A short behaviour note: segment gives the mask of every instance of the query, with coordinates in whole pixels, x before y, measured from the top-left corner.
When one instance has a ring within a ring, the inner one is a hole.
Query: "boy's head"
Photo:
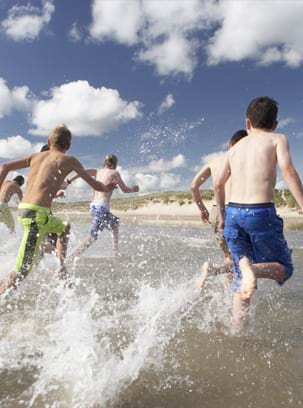
[[[246,116],[247,120],[247,128],[250,129],[251,127],[259,129],[270,130],[274,130],[277,125],[278,103],[274,100],[268,97],[258,97],[251,101],[247,108]]]
[[[230,139],[228,145],[230,149],[233,146],[243,138],[247,136],[248,134],[246,130],[242,129],[237,131],[236,131]]]
[[[16,176],[13,180],[17,185],[21,187],[24,183],[24,177],[20,175]]]
[[[118,159],[115,155],[111,154],[109,154],[105,157],[104,166],[105,166],[112,169],[116,169],[118,163]]]
[[[53,146],[59,148],[59,149],[64,151],[68,150],[71,144],[71,140],[72,136],[70,131],[65,125],[61,125],[53,129],[49,137],[48,142],[49,147]]]

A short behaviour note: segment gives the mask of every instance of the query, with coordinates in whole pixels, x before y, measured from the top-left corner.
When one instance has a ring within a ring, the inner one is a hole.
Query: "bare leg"
[[[64,231],[58,238],[56,246],[56,253],[59,259],[60,265],[59,273],[59,277],[62,279],[67,279],[66,262],[65,264],[68,243],[70,230],[70,224],[67,224]]]
[[[209,261],[206,261],[202,266],[201,270],[201,274],[197,282],[197,287],[201,289],[204,285],[206,278],[210,275],[214,276],[219,275],[226,276],[226,277],[231,275],[233,265],[231,261],[227,264],[217,265],[213,264]]]
[[[235,327],[239,328],[245,323],[248,321],[248,315],[250,303],[250,300],[243,300],[240,294],[238,293],[233,296],[232,315],[232,322]]]
[[[240,289],[240,293],[234,295],[233,300],[233,323],[238,326],[247,320],[250,302],[251,297],[257,288],[257,279],[264,278],[282,282],[285,277],[285,269],[283,265],[277,262],[251,264],[247,257],[243,257],[239,262],[239,266],[242,274],[242,277]]]
[[[76,249],[73,253],[72,257],[78,257],[87,249],[92,245],[95,241],[90,235],[86,237]]]
[[[112,229],[112,240],[113,250],[114,256],[118,256],[118,247],[119,231],[119,227],[118,225],[114,225]]]
[[[259,263],[251,264],[247,257],[243,257],[239,262],[239,266],[242,274],[242,278],[240,291],[242,299],[250,299],[253,294],[257,288],[257,278],[264,278],[273,280],[278,281],[282,281],[285,277],[285,267],[281,264],[277,262]]]

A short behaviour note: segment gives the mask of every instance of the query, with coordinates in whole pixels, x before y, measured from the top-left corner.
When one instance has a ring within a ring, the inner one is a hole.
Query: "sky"
[[[119,159],[119,169],[128,185],[139,184],[142,193],[159,191],[188,190],[192,178],[210,154],[224,150],[228,140],[237,129],[245,128],[245,114],[248,103],[257,96],[270,96],[279,102],[279,132],[288,135],[293,162],[303,178],[303,162],[301,158],[303,145],[303,24],[303,0],[38,0],[0,0],[0,163],[28,155],[36,151],[46,142],[51,129],[64,122],[73,132],[72,146],[69,152],[80,160],[86,168],[102,167],[106,153],[115,153]],[[68,194],[69,199],[90,199],[88,188],[79,180]],[[278,187],[283,187],[285,183],[278,177]]]

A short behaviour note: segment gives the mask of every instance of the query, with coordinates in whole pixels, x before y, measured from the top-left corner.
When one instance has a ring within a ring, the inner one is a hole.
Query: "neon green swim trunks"
[[[31,269],[37,254],[40,245],[47,233],[54,233],[58,235],[62,234],[66,226],[66,223],[51,214],[50,209],[42,206],[31,204],[22,203],[19,205],[18,220],[24,227],[24,232],[16,262],[14,271],[24,279]]]

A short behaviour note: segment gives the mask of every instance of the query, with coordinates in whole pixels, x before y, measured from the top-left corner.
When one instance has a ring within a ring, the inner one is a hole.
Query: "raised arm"
[[[28,167],[30,166],[30,164],[32,156],[30,156],[25,158],[17,160],[4,163],[0,166],[0,186],[1,188],[2,184],[6,177],[9,172],[12,171]]]
[[[292,162],[290,154],[288,141],[285,135],[279,135],[279,138],[277,146],[277,161],[282,173],[282,175],[289,189],[293,195],[301,210],[303,210],[303,192],[302,183],[300,178]]]
[[[200,211],[201,218],[203,222],[208,223],[209,223],[209,213],[203,202],[202,197],[201,199],[200,189],[201,185],[211,176],[211,170],[208,164],[204,166],[203,166],[193,179],[191,185],[191,192],[193,199],[195,202],[197,206]]]
[[[74,159],[74,161],[72,171],[75,171],[79,177],[80,177],[91,186],[94,190],[104,192],[109,192],[116,188],[116,184],[112,183],[105,185],[103,183],[96,180],[85,170],[80,162],[76,159]],[[77,177],[73,177],[73,179],[77,178]]]
[[[229,159],[229,155],[227,154],[222,168],[218,178],[214,181],[214,190],[217,207],[218,223],[217,229],[222,232],[224,228],[224,221],[225,199],[225,185],[231,173]]]
[[[135,185],[132,187],[128,187],[124,182],[121,177],[120,173],[118,171],[117,173],[117,184],[123,193],[131,193],[138,192],[139,190],[139,186]]]

